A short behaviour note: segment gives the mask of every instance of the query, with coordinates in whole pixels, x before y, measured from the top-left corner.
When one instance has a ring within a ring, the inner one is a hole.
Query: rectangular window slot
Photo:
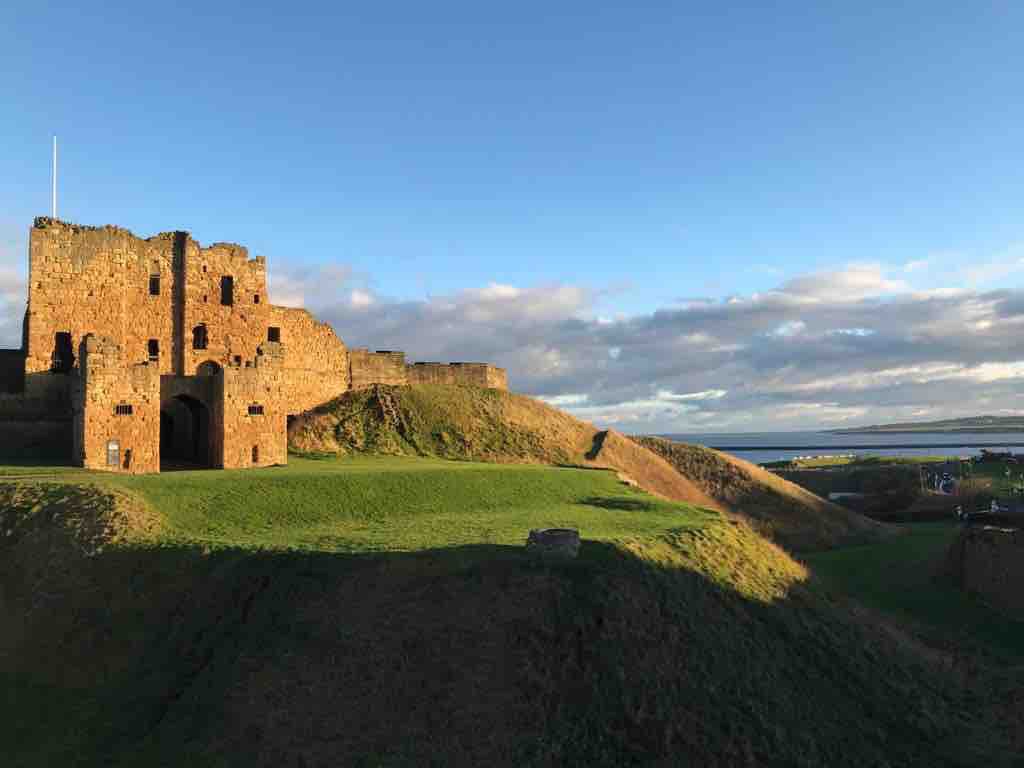
[[[68,373],[72,371],[75,357],[73,351],[73,346],[72,337],[70,332],[57,332],[55,335],[55,346],[51,361],[51,371],[58,373]]]
[[[268,327],[268,342],[280,342],[281,330],[279,327]]]
[[[208,339],[207,329],[204,323],[193,328],[193,349],[198,350],[203,350],[207,349]]]
[[[261,404],[252,404],[248,406],[248,414],[251,416],[260,416],[264,415],[264,406]]]
[[[259,462],[259,450],[258,446],[252,446],[252,463],[255,464]]]
[[[147,344],[148,354],[148,358],[150,361],[155,362],[159,360],[159,341],[156,339],[150,339]]]
[[[122,416],[129,416],[133,414],[133,406],[130,404],[119,404],[115,406],[115,415]]]
[[[152,275],[149,279],[149,294],[152,296],[160,296],[160,275]]]
[[[233,277],[229,276],[222,276],[221,281],[221,304],[225,306],[233,306]]]
[[[260,296],[259,294],[255,294],[253,299],[253,303],[255,304],[259,304],[260,302]]]

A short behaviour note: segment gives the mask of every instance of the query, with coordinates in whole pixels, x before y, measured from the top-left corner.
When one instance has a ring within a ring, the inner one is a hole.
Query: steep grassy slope
[[[0,616],[0,736],[7,765],[587,765],[674,764],[725,765],[1010,765],[1012,744],[980,702],[989,678],[962,679],[820,595],[803,567],[741,523],[629,489],[610,472],[395,458],[293,462],[289,467],[247,472],[176,473],[146,478],[70,477],[0,481]],[[545,524],[578,525],[586,538],[578,561],[554,566],[530,560],[520,546],[527,527]],[[69,512],[83,505],[93,510],[80,525]]]
[[[869,540],[883,535],[885,527],[828,502],[753,465],[722,453],[653,438],[634,441],[612,431],[603,431],[536,400],[511,393],[467,387],[381,387],[345,395],[293,424],[288,436],[294,450],[323,451],[345,455],[372,454],[414,455],[502,462],[536,462],[613,468],[626,480],[665,498],[742,516],[774,540],[792,549],[821,549],[845,542]]]
[[[885,526],[830,502],[751,463],[722,452],[700,446],[688,445],[657,437],[640,437],[637,442],[666,459],[682,474],[689,478],[717,502],[721,508],[743,515],[760,532],[794,550],[821,549],[839,544],[877,540],[886,532]]]

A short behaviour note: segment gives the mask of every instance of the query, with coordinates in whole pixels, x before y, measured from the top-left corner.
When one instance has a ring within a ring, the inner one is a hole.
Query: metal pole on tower
[[[57,219],[57,138],[54,134],[53,139],[52,179],[52,218]]]

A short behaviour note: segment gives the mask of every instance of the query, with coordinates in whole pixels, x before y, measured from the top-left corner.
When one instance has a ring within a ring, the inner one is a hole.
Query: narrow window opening
[[[252,448],[252,463],[255,464],[259,462],[259,447],[255,445]]]
[[[133,414],[133,406],[130,404],[125,404],[124,403],[115,405],[115,415],[122,416],[128,416]]]
[[[221,281],[221,304],[225,306],[229,306],[233,305],[233,276],[222,276]]]
[[[248,406],[248,415],[253,416],[260,415],[260,416],[264,415],[264,406],[261,404],[252,404]]]
[[[55,342],[54,351],[51,360],[51,371],[58,373],[67,373],[71,372],[74,363],[74,359],[72,339],[70,332],[57,332],[55,335]]]
[[[160,275],[151,275],[149,279],[149,294],[152,296],[160,296]]]
[[[207,265],[203,264],[202,267],[202,272],[205,273],[207,272]]]
[[[240,367],[242,362],[242,359],[240,355],[236,355],[233,357],[234,363],[235,365]]]
[[[200,324],[193,328],[193,349],[198,350],[203,350],[207,349],[208,340],[206,324]]]
[[[148,354],[148,359],[153,362],[159,361],[159,341],[156,339],[150,339],[147,344]]]
[[[279,327],[268,327],[268,342],[280,342],[280,338],[281,332]]]
[[[260,295],[258,294],[254,294],[253,303],[255,304],[259,304],[260,302]]]
[[[107,444],[107,466],[117,468],[120,464],[120,448],[118,440],[110,440]]]
[[[208,295],[206,295],[204,294],[202,298],[202,299],[204,303],[208,303]]]

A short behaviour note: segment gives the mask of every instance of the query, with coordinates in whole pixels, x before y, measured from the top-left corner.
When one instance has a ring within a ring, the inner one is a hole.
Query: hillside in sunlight
[[[0,712],[6,766],[97,765],[265,766],[404,765],[614,766],[648,764],[734,765],[1012,765],[1013,745],[1000,708],[1013,700],[993,696],[993,679],[983,668],[968,679],[897,629],[855,614],[817,587],[806,568],[739,520],[639,491],[609,471],[412,457],[294,458],[288,466],[253,471],[185,472],[135,477],[40,469],[0,472]],[[585,539],[577,561],[536,561],[521,546],[530,527],[577,526]]]
[[[701,446],[683,444],[659,437],[641,437],[637,442],[663,458],[715,500],[720,507],[743,515],[761,533],[795,550],[818,549],[838,545],[876,540],[888,532],[886,526],[829,501],[756,465],[734,456]]]
[[[842,543],[871,541],[886,534],[885,526],[830,503],[762,469],[726,454],[656,438],[630,439],[612,430],[604,431],[533,398],[503,391],[464,387],[434,386],[400,387],[382,386],[346,394],[297,420],[288,431],[293,450],[344,455],[407,455],[505,463],[536,463],[614,468],[622,479],[665,498],[724,512],[746,520],[761,532],[789,549],[822,549]]]

